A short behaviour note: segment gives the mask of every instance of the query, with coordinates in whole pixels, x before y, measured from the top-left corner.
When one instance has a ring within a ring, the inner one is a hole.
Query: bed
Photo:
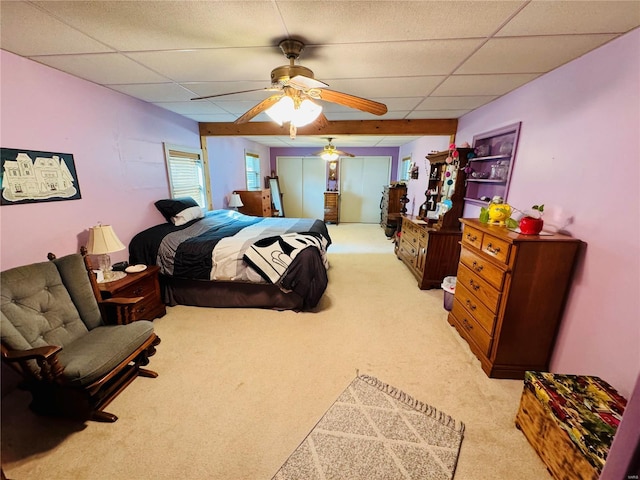
[[[156,206],[168,221],[147,229],[134,236],[129,245],[129,264],[159,265],[163,300],[168,305],[188,305],[212,307],[243,307],[306,311],[316,307],[328,284],[326,251],[331,241],[326,225],[322,220],[314,219],[248,216],[232,210],[215,210],[204,213],[191,198],[156,201]]]

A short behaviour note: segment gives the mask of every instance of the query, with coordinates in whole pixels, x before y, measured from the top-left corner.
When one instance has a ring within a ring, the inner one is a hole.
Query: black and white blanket
[[[328,263],[326,257],[326,249],[331,242],[326,225],[323,221],[313,219],[252,217],[228,210],[208,211],[205,217],[180,226],[167,223],[152,227],[136,235],[129,245],[130,264],[159,265],[163,275],[179,278],[218,281],[240,281],[256,283],[274,283],[285,289],[290,289],[292,285],[297,285],[326,284]],[[265,275],[266,265],[254,269],[245,259],[245,254],[250,250],[249,257],[253,256],[255,252],[264,251],[265,245],[272,244],[274,239],[284,242],[287,257],[279,256],[285,268],[277,267],[279,273]],[[313,245],[313,250],[301,255],[303,245]]]
[[[325,254],[327,245],[327,239],[318,234],[291,233],[278,236],[265,238],[256,242],[248,248],[244,256],[245,261],[250,265],[266,280],[274,284],[278,284],[288,270],[291,264],[300,252],[306,248],[316,248],[325,262],[325,268],[328,267]]]

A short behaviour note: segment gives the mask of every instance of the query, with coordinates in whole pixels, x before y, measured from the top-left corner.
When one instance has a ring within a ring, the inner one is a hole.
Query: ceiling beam
[[[458,119],[417,119],[413,120],[382,120],[348,121],[330,121],[322,127],[311,125],[297,129],[297,135],[374,135],[378,136],[403,135],[411,136],[416,135],[456,135]],[[242,124],[214,122],[202,122],[199,126],[201,136],[241,136],[264,135],[274,135],[278,136],[289,135],[289,125],[278,126],[275,122],[250,122]]]

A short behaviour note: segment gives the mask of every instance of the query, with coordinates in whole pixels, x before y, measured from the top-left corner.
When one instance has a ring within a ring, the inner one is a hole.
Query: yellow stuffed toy
[[[496,196],[492,200],[488,207],[489,224],[505,226],[506,220],[510,218],[512,211],[511,205],[504,203],[504,200],[500,197]]]

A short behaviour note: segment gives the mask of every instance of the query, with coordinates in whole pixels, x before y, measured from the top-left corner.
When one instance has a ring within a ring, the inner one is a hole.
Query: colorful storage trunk
[[[623,414],[627,402],[614,388],[597,376],[564,375],[529,371],[525,375],[524,388],[519,410],[516,417],[516,425],[524,434],[544,462],[555,479],[580,480],[597,480],[603,467],[612,441]]]

